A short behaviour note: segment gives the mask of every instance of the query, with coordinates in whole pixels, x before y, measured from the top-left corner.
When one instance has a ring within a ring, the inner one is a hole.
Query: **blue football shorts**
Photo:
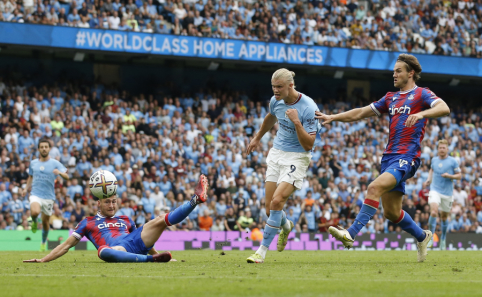
[[[143,225],[142,227],[138,228],[133,232],[124,237],[118,242],[117,241],[115,245],[113,244],[112,246],[121,246],[125,248],[127,252],[136,254],[147,255],[149,251],[154,246],[148,247],[146,247],[141,237],[141,233],[143,229]]]
[[[397,191],[401,192],[405,195],[405,181],[410,178],[412,178],[415,174],[420,165],[420,158],[414,158],[410,155],[392,154],[382,156],[381,165],[381,175],[385,172],[389,172],[395,177],[397,181],[396,186],[389,192]]]

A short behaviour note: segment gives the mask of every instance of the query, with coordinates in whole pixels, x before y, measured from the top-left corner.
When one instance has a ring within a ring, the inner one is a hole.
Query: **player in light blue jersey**
[[[448,218],[453,201],[453,180],[460,180],[462,176],[458,163],[454,158],[448,155],[448,141],[443,139],[438,142],[438,156],[433,158],[431,163],[431,167],[427,181],[423,184],[426,186],[430,185],[429,199],[428,200],[430,207],[431,214],[429,218],[429,225],[433,234],[436,228],[438,215],[440,207],[441,228],[442,230],[440,241],[440,250],[446,250],[446,236],[448,225]],[[428,247],[433,247],[433,241],[431,240],[428,245]]]
[[[263,136],[278,122],[279,126],[274,142],[266,161],[268,166],[266,174],[265,199],[268,218],[261,245],[256,253],[247,258],[247,263],[263,263],[268,249],[277,232],[282,229],[278,239],[277,248],[279,252],[283,251],[287,243],[288,236],[294,225],[291,221],[287,220],[283,208],[290,195],[297,189],[301,189],[311,158],[311,151],[320,126],[315,118],[315,111],[319,110],[314,101],[309,97],[295,90],[294,81],[295,73],[283,68],[278,70],[273,74],[271,82],[274,95],[270,100],[269,111],[264,120],[259,131],[251,141],[247,149],[248,154],[254,151]]]
[[[52,213],[55,197],[54,184],[57,177],[59,175],[65,180],[69,179],[66,167],[56,160],[49,157],[50,148],[50,142],[46,139],[41,139],[38,144],[39,155],[40,153],[39,159],[32,160],[29,169],[29,177],[27,181],[27,191],[31,190],[29,197],[32,223],[31,224],[32,232],[36,234],[37,228],[37,218],[42,211],[42,236],[41,251],[45,251],[50,226],[49,225],[50,217]]]

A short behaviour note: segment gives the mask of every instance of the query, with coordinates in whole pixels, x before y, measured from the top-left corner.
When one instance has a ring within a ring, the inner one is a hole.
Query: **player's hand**
[[[285,112],[285,116],[289,118],[294,124],[295,121],[299,121],[298,113],[296,109],[289,109]]]
[[[425,181],[423,184],[424,187],[429,187],[430,186],[430,182],[429,181]]]
[[[321,119],[322,121],[322,125],[328,124],[332,122],[334,119],[335,118],[331,115],[328,115],[324,114],[319,111],[315,111],[315,119]]]
[[[450,178],[450,175],[447,173],[443,173],[441,176],[445,178]]]
[[[24,263],[41,263],[43,262],[42,259],[32,259],[28,260],[23,260]]]
[[[249,154],[254,151],[259,144],[260,141],[255,137],[254,137],[249,144],[247,148],[247,154]]]
[[[417,121],[423,119],[423,117],[420,113],[416,113],[418,114],[410,115],[408,118],[405,123],[406,128],[407,127],[411,127],[416,124]]]
[[[57,175],[61,172],[57,169],[54,169],[53,172],[56,176]]]

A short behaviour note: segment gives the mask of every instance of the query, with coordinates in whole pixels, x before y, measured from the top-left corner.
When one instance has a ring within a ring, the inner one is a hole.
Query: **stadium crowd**
[[[267,111],[267,102],[254,102],[244,93],[200,90],[191,94],[185,93],[177,97],[131,96],[125,91],[117,91],[98,84],[88,87],[29,86],[11,81],[4,81],[0,78],[1,117],[0,124],[0,230],[28,230],[29,204],[26,183],[30,161],[38,156],[37,145],[40,138],[51,139],[51,157],[60,160],[68,169],[71,181],[57,180],[55,188],[57,201],[50,222],[53,229],[72,229],[83,217],[97,214],[97,204],[87,185],[91,174],[100,169],[112,171],[118,179],[119,214],[129,215],[139,226],[159,215],[174,209],[192,196],[199,174],[206,174],[210,182],[209,198],[172,230],[227,230],[262,229],[267,219],[265,211],[264,186],[267,153],[272,145],[277,126],[264,136],[258,149],[249,156],[244,152],[250,139],[260,126]],[[381,158],[388,136],[388,116],[370,118],[356,123],[337,123],[323,127],[316,141],[311,164],[302,189],[295,192],[285,207],[287,215],[296,225],[296,232],[324,232],[332,225],[349,226],[358,213],[366,194],[367,185],[379,175]],[[448,232],[482,232],[482,197],[481,108],[474,111],[453,109],[451,116],[428,122],[422,145],[422,164],[415,177],[407,181],[404,209],[425,229],[429,215],[428,189],[422,185],[428,175],[431,157],[435,156],[437,140],[444,138],[449,141],[451,154],[460,163],[463,179],[456,184]],[[362,232],[379,233],[400,232],[399,228],[383,218],[382,207]],[[329,100],[319,104],[320,110],[328,113],[339,112],[362,103],[359,99],[347,97],[344,101]]]
[[[296,44],[333,46],[360,49],[382,50],[455,56],[482,57],[482,1],[434,0],[413,0],[395,1],[373,0],[369,1],[345,0],[305,1],[272,1],[190,0],[186,1],[172,0],[41,0],[0,0],[0,21],[66,26],[85,28],[95,28],[155,33],[237,39]]]

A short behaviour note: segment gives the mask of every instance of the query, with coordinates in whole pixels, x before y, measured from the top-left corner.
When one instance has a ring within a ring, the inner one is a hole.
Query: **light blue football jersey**
[[[433,173],[432,181],[430,189],[439,193],[443,195],[449,196],[453,196],[453,180],[441,176],[444,172],[452,175],[460,172],[459,166],[455,158],[448,156],[444,159],[441,159],[437,156],[432,159],[431,166]]]
[[[298,112],[298,116],[305,130],[312,135],[317,134],[320,128],[319,121],[315,117],[315,111],[319,110],[313,99],[299,92],[299,96],[297,100],[291,104],[287,104],[282,100],[277,101],[273,95],[270,101],[270,113],[278,118],[279,127],[274,142],[273,147],[285,152],[306,152],[299,142],[294,124],[285,114],[288,109],[296,109]]]
[[[43,163],[38,159],[32,160],[29,167],[29,175],[33,177],[31,195],[36,196],[42,199],[48,199],[55,200],[54,182],[57,177],[53,172],[55,168],[64,173],[67,172],[67,168],[63,164],[58,161],[51,158]]]

